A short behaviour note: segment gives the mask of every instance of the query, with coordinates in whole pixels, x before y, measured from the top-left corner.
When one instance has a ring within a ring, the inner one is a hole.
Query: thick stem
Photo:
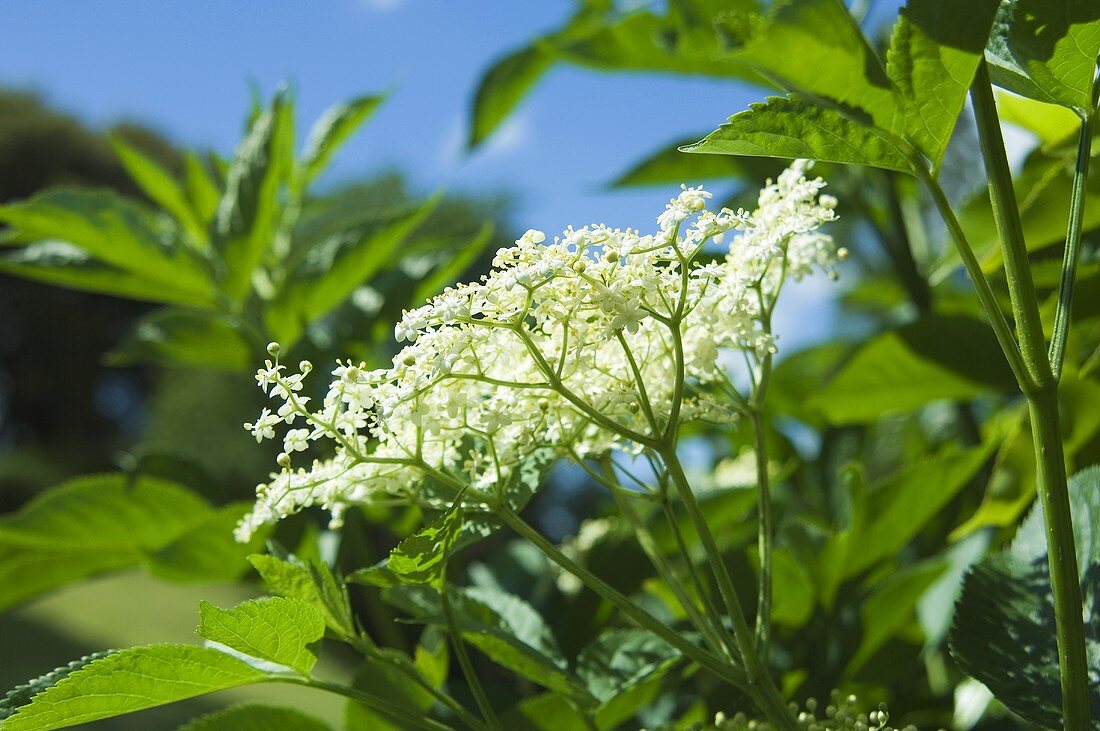
[[[1061,685],[1064,728],[1068,731],[1085,731],[1091,727],[1090,718],[1089,681],[1083,620],[1079,572],[1074,544],[1072,518],[1059,422],[1056,386],[1053,384],[1028,397],[1036,460],[1037,489],[1043,510],[1048,551],[1048,563],[1054,607]]]
[[[980,140],[983,158],[989,179],[989,193],[993,214],[1000,237],[1006,278],[1023,359],[1032,383],[1041,385],[1049,381],[1051,377],[1042,325],[1016,198],[986,63],[982,60],[979,64],[970,92]]]
[[[1065,342],[1080,233],[1071,214],[1059,307],[1065,321],[1056,328],[1048,357],[1015,196],[987,69],[983,61],[979,66],[971,92],[985,162],[990,178],[990,195],[1004,253],[1005,270],[1026,373],[1024,378],[1016,376],[1028,402],[1036,459],[1036,485],[1044,513],[1050,579],[1054,603],[1064,724],[1069,731],[1082,731],[1090,726],[1089,684],[1080,585],[1063,450],[1058,417],[1058,383]],[[1092,132],[1082,146],[1087,158]],[[1083,165],[1078,160],[1078,174]],[[1087,176],[1087,160],[1083,166]]]
[[[1095,124],[1097,95],[1100,90],[1100,76],[1093,90],[1093,111],[1082,121],[1072,190],[1070,214],[1063,260],[1058,303],[1049,353],[1049,364],[1056,380],[1060,378],[1065,357],[1065,350],[1069,332],[1076,272],[1082,234],[1082,225],[1091,154],[1091,147]]]

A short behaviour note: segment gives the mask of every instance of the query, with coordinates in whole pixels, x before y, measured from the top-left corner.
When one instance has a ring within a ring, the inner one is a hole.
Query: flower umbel
[[[255,509],[238,526],[237,537],[244,541],[260,526],[314,504],[330,509],[337,524],[347,505],[393,499],[443,507],[463,486],[465,502],[488,509],[508,501],[516,490],[535,490],[544,466],[560,456],[582,461],[615,450],[633,453],[673,442],[680,424],[697,419],[729,424],[741,409],[724,367],[723,351],[743,351],[751,362],[776,351],[774,337],[765,326],[786,279],[800,279],[819,267],[832,277],[837,254],[831,238],[817,229],[834,218],[835,201],[819,194],[825,182],[805,177],[810,164],[799,160],[761,191],[756,211],[705,210],[709,192],[685,186],[658,218],[654,234],[599,225],[567,230],[548,244],[543,233],[532,230],[496,254],[491,272],[479,281],[451,287],[418,309],[405,312],[394,333],[405,344],[389,368],[370,370],[363,364],[339,363],[320,408],[312,411],[301,394],[309,363],[289,375],[278,361],[278,346],[256,376],[262,390],[282,403],[274,415],[267,408],[249,429],[258,440],[275,437],[275,426],[303,418],[306,425],[286,432],[280,470],[258,488]],[[332,457],[295,469],[290,456],[321,440],[331,444]],[[724,250],[717,248],[725,233],[740,230]]]

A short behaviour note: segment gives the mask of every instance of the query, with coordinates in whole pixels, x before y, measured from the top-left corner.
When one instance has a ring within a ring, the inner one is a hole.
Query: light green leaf
[[[19,240],[61,240],[78,247],[102,262],[157,282],[176,292],[187,292],[195,301],[206,302],[211,294],[211,285],[200,265],[172,238],[172,234],[143,207],[115,193],[103,190],[85,190],[54,188],[26,200],[0,207],[0,221],[14,227]]]
[[[0,519],[0,544],[56,551],[64,549],[82,552],[159,550],[209,516],[210,508],[199,496],[174,483],[144,475],[131,478],[123,474],[101,474],[77,478],[42,493],[17,512]]]
[[[266,597],[245,602],[231,609],[221,609],[208,602],[200,602],[200,623],[196,633],[208,640],[221,644],[245,654],[292,668],[307,677],[318,659],[306,646],[321,639],[324,633],[325,623],[321,613],[312,605],[300,599],[284,597]]]
[[[290,707],[255,704],[245,704],[207,714],[180,727],[178,731],[334,731],[330,725],[317,717],[309,715]]]
[[[437,195],[416,209],[404,212],[380,224],[372,222],[338,232],[318,243],[290,273],[265,315],[270,328],[284,345],[295,342],[307,325],[345,301],[352,292],[381,270],[393,264],[398,252],[415,230],[436,207],[442,197]]]
[[[1031,99],[1007,92],[999,92],[996,96],[998,113],[1001,121],[1014,124],[1036,135],[1045,146],[1057,146],[1075,137],[1080,128],[1081,121],[1077,115],[1064,107]]]
[[[172,286],[102,262],[88,254],[85,250],[67,242],[58,240],[47,240],[35,242],[0,256],[0,271],[23,278],[72,289],[143,301],[196,306],[205,306],[210,302],[205,295]]]
[[[35,696],[30,703],[20,708],[4,722],[4,731],[44,731],[78,725],[158,706],[234,687],[279,679],[278,675],[268,674],[232,656],[211,648],[163,644],[132,648],[111,653],[82,666]]]
[[[728,122],[699,142],[682,148],[684,152],[786,158],[807,158],[832,162],[863,165],[911,173],[913,169],[908,157],[911,153],[906,143],[879,129],[852,122],[833,110],[791,97],[771,97],[764,103],[751,105],[750,109],[730,117]]]
[[[120,136],[114,135],[109,139],[113,148],[132,179],[149,197],[180,223],[182,229],[186,231],[198,242],[206,242],[205,226],[180,185],[169,172],[163,169],[158,163],[127,143]]]
[[[1053,603],[1049,581],[1044,523],[1040,504],[1036,505],[1007,549],[978,563],[966,577],[950,636],[951,652],[963,670],[986,685],[1001,702],[1028,721],[1047,728],[1058,728],[1062,726],[1061,698]],[[1087,655],[1092,675],[1100,672],[1100,585],[1096,579],[1100,570],[1100,467],[1094,466],[1076,474],[1068,481],[1078,564],[1082,579]],[[1100,728],[1100,686],[1091,685],[1092,729]]]
[[[295,556],[288,556],[286,560],[270,555],[256,554],[248,557],[250,562],[262,578],[265,584],[272,592],[308,603],[320,612],[326,624],[336,632],[346,636],[355,634],[355,624],[352,617],[346,588],[324,564],[305,564]]]
[[[1093,0],[1005,0],[999,10],[987,51],[992,78],[999,86],[1026,97],[1071,108],[1083,116],[1093,113],[1092,89],[1100,50],[1100,6]]]
[[[824,388],[811,397],[811,405],[834,424],[862,423],[875,420],[890,411],[909,411],[941,399],[968,400],[986,391],[1015,389],[1015,383],[1005,364],[991,329],[983,323],[963,316],[928,316],[918,321],[873,337],[862,346]]]
[[[464,517],[460,506],[456,504],[439,518],[415,533],[405,538],[390,553],[385,566],[403,583],[441,586],[444,579],[444,572],[447,558],[459,537],[464,523]]]
[[[414,306],[418,306],[428,299],[440,293],[444,288],[452,283],[474,264],[492,240],[495,228],[492,222],[486,221],[472,238],[453,255],[449,257],[436,267],[425,277],[417,283],[410,301]]]
[[[314,180],[324,169],[337,149],[372,115],[385,99],[384,95],[358,97],[331,107],[316,121],[307,139],[302,155],[301,163],[303,170],[304,184]]]
[[[58,683],[62,679],[93,661],[109,655],[112,651],[94,653],[76,660],[16,687],[6,693],[0,701],[0,722],[14,714],[17,709],[28,704],[39,693]]]
[[[904,128],[906,135],[930,159],[933,169],[938,169],[987,43],[999,0],[970,0],[964,3],[953,0],[910,0],[903,8],[893,32],[887,57],[887,73],[898,92],[905,117]]]
[[[191,152],[187,152],[184,157],[188,200],[203,226],[203,234],[204,248],[209,248],[209,228],[215,217],[221,196],[221,192],[217,184],[208,171],[207,167],[198,156]]]
[[[254,120],[236,152],[229,169],[225,190],[220,200],[215,223],[216,244],[223,257],[226,270],[224,287],[232,298],[239,300],[249,291],[253,273],[273,241],[280,207],[279,192],[289,171],[284,164],[283,150],[292,136],[292,105],[281,93],[269,109],[265,110]]]
[[[174,308],[154,311],[139,318],[122,343],[108,354],[108,362],[114,365],[127,365],[146,363],[169,366],[194,366],[226,370],[247,371],[255,364],[254,351],[233,319],[220,313]]]
[[[154,575],[177,582],[198,581],[232,581],[238,579],[250,568],[248,556],[261,549],[268,530],[261,530],[248,543],[242,544],[235,540],[233,531],[242,516],[252,508],[252,502],[237,502],[220,507],[211,513],[204,521],[178,536],[171,544],[147,557],[147,565]]]
[[[800,0],[799,2],[777,3],[763,28],[755,32],[735,57],[777,80],[782,88],[832,106],[849,119],[897,134],[903,129],[901,110],[885,70],[842,0]],[[894,169],[907,171],[907,166]]]
[[[19,547],[0,543],[0,611],[77,580],[112,571],[134,566],[140,560],[132,551],[122,550],[84,552],[72,551],[56,551],[26,547]]]

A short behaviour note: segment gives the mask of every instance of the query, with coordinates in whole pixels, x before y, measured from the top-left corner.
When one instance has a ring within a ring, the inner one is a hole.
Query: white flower
[[[737,418],[737,406],[706,385],[723,379],[729,350],[757,359],[775,351],[774,338],[764,324],[786,279],[808,276],[815,268],[831,273],[837,257],[832,240],[817,229],[835,218],[833,201],[818,202],[824,181],[804,177],[810,165],[800,160],[761,191],[757,211],[704,211],[709,192],[684,186],[659,217],[655,234],[598,225],[569,229],[549,243],[540,231],[528,230],[513,246],[497,250],[492,271],[477,282],[456,285],[403,316],[394,329],[397,341],[406,344],[388,368],[369,372],[364,364],[339,363],[324,400],[316,410],[306,413],[301,373],[286,373],[282,364],[267,362],[256,380],[280,404],[277,417],[266,410],[250,428],[257,439],[274,437],[274,426],[303,414],[308,428],[290,429],[283,442],[286,455],[305,449],[311,439],[329,442],[332,457],[295,472],[285,467],[258,488],[255,510],[243,519],[236,534],[245,540],[257,528],[313,504],[332,510],[337,521],[347,505],[397,497],[443,507],[437,486],[468,487],[465,500],[491,505],[516,488],[536,489],[541,471],[557,456],[592,457],[616,450],[636,455],[692,419],[726,424]],[[694,259],[720,235],[739,230],[720,260],[702,263]],[[420,490],[430,477],[435,490]]]

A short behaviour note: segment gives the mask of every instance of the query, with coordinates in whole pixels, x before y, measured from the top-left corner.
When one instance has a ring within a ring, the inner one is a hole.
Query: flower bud
[[[276,461],[279,466],[284,468],[289,469],[291,465],[291,459],[290,455],[285,452],[281,452],[278,456]]]
[[[272,341],[266,347],[267,353],[273,357],[278,357],[281,349],[279,343]]]

